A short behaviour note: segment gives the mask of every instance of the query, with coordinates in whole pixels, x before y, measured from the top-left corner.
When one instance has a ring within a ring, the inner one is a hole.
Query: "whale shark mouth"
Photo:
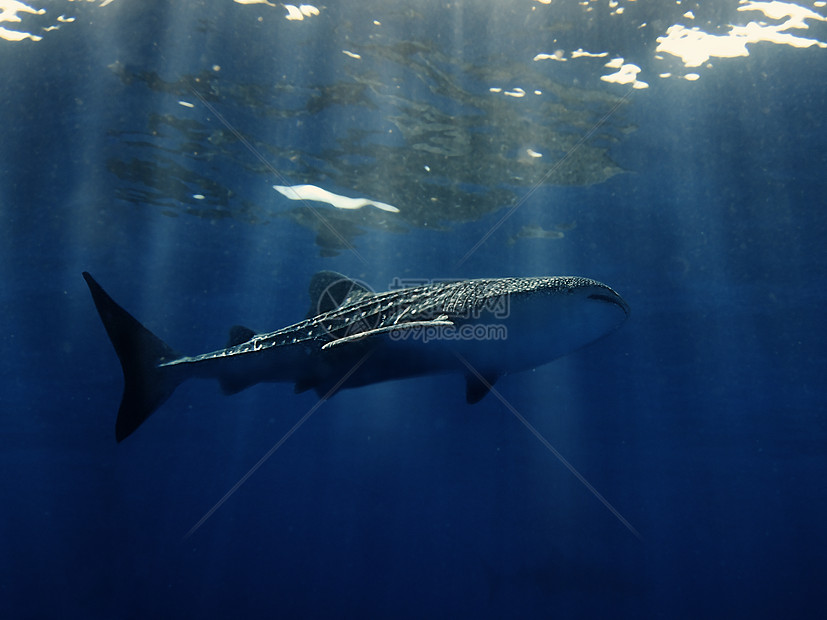
[[[618,297],[609,295],[595,293],[588,296],[588,299],[592,299],[603,302],[612,304],[622,308],[626,315],[630,314],[629,313],[629,306]]]

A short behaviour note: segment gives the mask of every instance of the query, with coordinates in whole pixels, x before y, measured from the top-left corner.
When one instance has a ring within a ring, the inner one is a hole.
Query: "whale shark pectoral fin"
[[[294,393],[299,394],[316,387],[318,382],[316,377],[305,377],[297,380],[294,385]]]
[[[499,377],[496,373],[482,374],[481,378],[472,374],[466,375],[466,402],[469,404],[475,404],[485,397]]]
[[[241,376],[227,376],[219,378],[219,383],[223,394],[228,395],[236,394],[258,383],[257,378],[255,380]]]
[[[338,384],[329,376],[308,375],[297,379],[294,385],[294,393],[298,394],[313,390],[322,401],[333,396],[336,390],[332,389]]]
[[[421,321],[413,321],[386,326],[349,335],[329,342],[322,346],[322,350],[327,350],[349,343],[359,341],[382,334],[395,334],[399,335],[399,339],[406,339],[408,334],[411,330],[444,327],[453,327],[454,323],[446,318],[448,316],[442,315],[433,320]]]

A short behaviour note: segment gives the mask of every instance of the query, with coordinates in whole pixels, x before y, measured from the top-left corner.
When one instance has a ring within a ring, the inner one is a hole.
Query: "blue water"
[[[663,617],[812,617],[824,609],[827,430],[825,411],[827,260],[825,256],[825,49],[755,42],[746,57],[716,58],[693,69],[674,58],[656,59],[656,38],[677,22],[716,33],[757,18],[729,6],[686,23],[685,8],[628,5],[626,13],[538,3],[341,3],[291,22],[284,7],[223,2],[177,3],[42,3],[47,13],[2,26],[41,35],[43,40],[0,41],[0,300],[0,409],[0,615],[10,618],[276,617]],[[308,310],[307,283],[319,269],[337,270],[385,291],[394,279],[578,274],[604,281],[621,293],[632,308],[631,320],[605,340],[540,368],[500,379],[498,390],[638,533],[639,539],[494,397],[469,407],[460,376],[427,377],[343,391],[324,403],[219,506],[210,512],[318,401],[313,392],[296,395],[288,384],[264,384],[227,398],[213,382],[188,382],[130,438],[116,445],[113,426],[122,388],[121,370],[80,275],[86,269],[134,315],[179,351],[198,353],[222,347],[231,324],[269,331],[302,319]],[[400,214],[315,205],[341,235],[321,240],[306,207],[278,195],[271,187],[301,182],[396,205]],[[601,81],[605,62],[619,55],[641,67],[645,90]],[[812,20],[795,35],[827,41],[826,23]],[[570,52],[581,47],[608,57],[574,60]],[[560,48],[568,62],[532,60]],[[488,90],[524,88],[523,98]]]

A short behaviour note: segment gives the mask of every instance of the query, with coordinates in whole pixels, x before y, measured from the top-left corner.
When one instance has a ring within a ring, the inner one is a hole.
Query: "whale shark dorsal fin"
[[[481,379],[475,375],[470,374],[466,376],[466,402],[469,404],[474,404],[478,402],[487,395],[491,388],[499,377],[497,374],[484,374]]]
[[[319,271],[311,278],[309,289],[310,301],[311,305],[306,318],[310,318],[336,309],[373,293],[367,286],[335,271]]]
[[[256,332],[253,330],[244,326],[239,325],[235,325],[230,328],[227,348],[230,348],[246,342],[250,340],[255,336]]]

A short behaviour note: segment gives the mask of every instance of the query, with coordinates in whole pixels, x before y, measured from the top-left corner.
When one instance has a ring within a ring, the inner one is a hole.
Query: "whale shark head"
[[[629,315],[629,306],[616,291],[597,281],[583,277],[560,276],[543,278],[516,278],[499,281],[505,286],[496,293],[508,302],[493,303],[494,291],[489,292],[489,307],[508,308],[501,320],[507,328],[507,335],[501,346],[491,349],[491,355],[501,357],[488,357],[488,361],[493,367],[504,362],[506,366],[528,368],[542,364],[579,349],[611,333],[623,324]],[[481,317],[483,323],[487,318]]]
[[[508,321],[513,330],[522,326],[528,327],[545,342],[549,336],[553,337],[547,344],[568,352],[594,341],[617,329],[629,317],[629,306],[618,293],[604,284],[588,278],[564,276],[540,279],[540,284],[525,292],[516,292],[511,295],[510,305],[514,320]],[[514,325],[516,319],[521,325]]]
[[[551,279],[537,290],[528,306],[539,304],[541,308],[532,308],[545,320],[569,326],[567,331],[575,332],[578,338],[591,342],[617,329],[629,316],[629,306],[618,293],[606,285],[591,279],[580,277],[557,277]]]

